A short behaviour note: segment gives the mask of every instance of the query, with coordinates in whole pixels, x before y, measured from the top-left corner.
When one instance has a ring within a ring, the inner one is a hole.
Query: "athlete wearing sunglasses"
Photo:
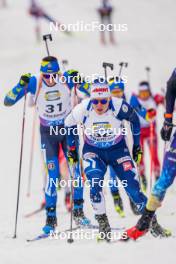
[[[84,129],[84,141],[83,150],[84,170],[88,180],[90,180],[90,197],[95,213],[95,217],[99,224],[99,231],[104,234],[104,238],[109,241],[111,230],[106,212],[105,203],[101,183],[104,179],[105,174],[108,166],[112,166],[116,174],[121,181],[126,180],[128,186],[124,186],[126,191],[129,196],[138,206],[140,213],[144,209],[147,199],[140,189],[137,172],[135,168],[134,161],[139,163],[142,155],[139,143],[140,135],[140,130],[139,119],[133,108],[123,99],[111,97],[111,93],[107,83],[96,82],[91,85],[91,90],[90,99],[86,99],[76,106],[67,117],[64,124],[69,128],[69,133],[67,137],[68,147],[68,158],[73,162],[77,162],[77,151],[74,132],[74,129],[77,124],[82,124]],[[132,158],[127,146],[123,132],[117,135],[116,131],[120,128],[122,128],[122,120],[127,120],[132,125],[133,143],[133,158]]]
[[[104,99],[106,98],[100,100],[96,99],[93,99],[92,102],[94,105],[102,104],[103,105],[107,104],[108,100],[109,99]]]
[[[43,74],[43,78],[48,79],[52,78],[50,77],[56,78],[58,74],[56,73],[52,74]]]
[[[39,74],[31,76],[31,74],[25,74],[21,76],[20,80],[12,90],[11,89],[5,98],[4,103],[7,106],[11,106],[18,102],[27,93],[31,94],[33,105],[37,105],[36,106],[40,121],[40,129],[42,153],[46,162],[47,176],[45,192],[46,208],[46,223],[43,228],[43,233],[48,233],[53,230],[54,230],[57,224],[57,218],[56,209],[57,195],[56,186],[50,183],[51,179],[55,181],[60,177],[60,172],[59,168],[58,155],[60,152],[60,146],[61,146],[66,157],[67,146],[66,145],[66,136],[61,132],[64,127],[64,120],[71,110],[72,97],[71,96],[74,91],[74,82],[72,79],[73,74],[77,74],[78,72],[73,70],[65,72],[62,76],[66,76],[66,83],[62,83],[54,78],[60,75],[60,67],[56,57],[49,56],[42,59],[40,70],[40,76]],[[86,224],[91,222],[84,216],[83,207],[83,186],[79,185],[74,193],[74,208],[73,212],[75,223],[78,218],[79,224],[86,223]],[[79,164],[76,168],[75,179],[77,176],[80,180],[80,168]],[[57,133],[51,133],[50,127],[55,130],[57,127]]]
[[[110,97],[106,98],[98,99],[96,98],[91,100],[93,108],[94,109],[96,113],[101,114],[105,113],[107,110],[109,106]]]
[[[48,87],[52,87],[52,86],[56,85],[56,84],[59,80],[59,75],[60,77],[59,73],[44,74],[43,72],[42,77],[42,79],[46,84]]]

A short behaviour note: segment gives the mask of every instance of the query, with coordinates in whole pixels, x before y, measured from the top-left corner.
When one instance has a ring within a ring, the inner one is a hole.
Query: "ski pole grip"
[[[104,67],[102,68],[106,68],[109,67],[112,71],[114,67],[114,65],[113,64],[105,62],[103,62],[102,66]]]
[[[127,68],[128,67],[128,63],[126,62],[120,62],[119,65],[120,67],[119,72],[119,76],[121,76],[123,67]]]
[[[63,66],[64,65],[68,65],[68,60],[64,59],[62,61]]]
[[[150,67],[147,67],[145,68],[148,73],[151,69],[150,68]]]
[[[102,66],[104,69],[105,75],[105,79],[107,82],[107,67],[109,67],[112,71],[114,67],[115,66],[111,63],[103,62]]]
[[[123,67],[128,67],[128,62],[121,62],[120,61],[119,66],[121,67],[125,66]]]
[[[43,35],[43,40],[46,41],[47,41],[48,38],[51,42],[52,40],[52,35],[50,34],[45,34],[47,35]]]
[[[45,41],[46,47],[47,52],[48,56],[50,55],[47,41],[49,39],[51,42],[52,40],[52,35],[50,34],[45,34],[47,35],[43,35],[43,40]]]

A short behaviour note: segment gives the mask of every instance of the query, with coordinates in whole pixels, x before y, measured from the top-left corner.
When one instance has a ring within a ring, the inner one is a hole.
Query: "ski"
[[[50,233],[48,234],[43,233],[31,239],[26,239],[27,242],[32,242],[36,241],[47,238],[50,236]]]
[[[105,243],[110,244],[111,244],[119,242],[126,242],[130,240],[124,240],[120,238],[108,240],[104,239],[101,239],[97,238],[97,243],[107,242]]]
[[[36,237],[29,239],[25,240],[28,242],[32,242],[44,239],[51,237],[51,234],[49,233],[47,234],[43,233],[41,234],[36,236]],[[72,230],[75,231],[77,230],[92,229],[99,229],[99,227],[100,226],[96,225],[90,224],[92,225],[82,226],[84,225],[74,227]],[[53,232],[52,234],[53,238],[55,236],[57,236],[63,232],[67,232],[72,231],[69,229],[68,229],[61,231],[57,232]],[[124,230],[125,228],[126,227],[121,227],[117,228],[113,227],[115,228],[111,228],[111,230],[116,231],[120,230]]]
[[[72,231],[69,229],[65,229],[67,230],[59,231],[53,231],[53,233],[49,233],[47,234],[43,233],[38,235],[37,236],[30,239],[26,239],[27,242],[33,242],[48,238],[57,236],[64,232],[70,232]],[[75,231],[79,229],[79,227],[75,227],[71,230],[73,231]]]
[[[39,213],[44,210],[45,206],[45,203],[42,203],[39,208],[23,216],[26,218],[32,217],[33,216]]]
[[[112,243],[123,242],[127,242],[133,240],[131,239],[130,239],[126,233],[124,233],[119,236],[121,237],[112,238],[108,240],[106,239],[102,239],[98,234],[96,238],[96,239],[98,243],[105,242],[110,244]]]

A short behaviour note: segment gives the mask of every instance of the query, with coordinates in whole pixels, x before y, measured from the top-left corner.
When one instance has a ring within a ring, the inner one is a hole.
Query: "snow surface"
[[[1,73],[0,81],[1,91],[0,95],[1,105],[0,117],[1,123],[0,152],[1,159],[0,222],[0,263],[6,264],[51,263],[118,263],[122,264],[135,263],[175,263],[174,251],[176,247],[175,238],[163,239],[155,239],[149,234],[135,243],[97,244],[95,240],[91,241],[84,240],[78,241],[71,245],[65,241],[55,240],[51,241],[45,240],[29,244],[25,240],[40,233],[46,217],[43,212],[29,219],[24,218],[24,214],[38,207],[42,199],[42,184],[41,159],[38,144],[39,139],[36,138],[33,176],[32,185],[32,198],[26,198],[27,181],[29,166],[29,159],[31,139],[32,117],[32,109],[27,110],[22,175],[18,233],[17,240],[12,239],[14,227],[20,143],[23,100],[10,109],[3,106],[3,99],[8,90],[18,81],[20,74],[28,72],[38,72],[41,58],[46,54],[44,44],[36,42],[34,31],[35,20],[28,16],[27,9],[29,1],[19,0],[8,0],[8,7],[0,10],[0,51]],[[99,36],[97,32],[89,33],[78,33],[72,38],[60,33],[53,33],[54,42],[50,45],[51,52],[60,59],[68,59],[71,68],[76,68],[85,74],[102,73],[101,65],[103,61],[113,62],[118,72],[118,63],[122,60],[129,62],[129,66],[125,73],[128,77],[127,91],[135,90],[139,81],[145,78],[144,66],[151,66],[152,70],[151,74],[153,91],[159,91],[165,84],[175,64],[175,50],[176,44],[175,25],[176,27],[175,16],[176,0],[123,0],[113,1],[115,10],[114,17],[114,23],[123,23],[128,24],[128,32],[116,33],[117,45],[101,46],[99,42]],[[64,23],[74,23],[78,20],[82,20],[86,23],[98,18],[95,10],[100,1],[62,0],[39,1],[45,7],[47,11]],[[158,212],[158,217],[162,225],[166,226],[176,233],[175,210],[175,190],[173,185],[168,192],[162,208]],[[130,211],[128,201],[124,193],[126,219],[120,219],[114,210],[112,200],[108,189],[106,192],[107,212],[112,226],[124,226],[128,227],[136,223],[137,218]],[[58,217],[59,230],[63,230],[69,227],[69,217],[63,205],[63,193],[62,190],[59,194]],[[88,195],[88,190],[86,190],[85,199],[85,214],[94,221],[93,214]],[[41,24],[43,33],[48,33],[50,27],[43,20]],[[158,129],[162,126],[162,107],[158,116]],[[163,145],[160,141],[159,154],[162,162]]]

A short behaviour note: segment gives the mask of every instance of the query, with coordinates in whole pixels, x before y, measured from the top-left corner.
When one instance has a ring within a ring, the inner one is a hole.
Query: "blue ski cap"
[[[40,72],[46,74],[51,74],[58,73],[60,70],[60,68],[57,58],[56,58],[52,56],[48,56],[48,57],[43,58],[41,63]]]
[[[121,89],[119,90],[124,91],[125,87],[123,79],[118,77],[119,76],[115,77],[114,77],[109,80],[109,85],[111,93],[114,89]]]

